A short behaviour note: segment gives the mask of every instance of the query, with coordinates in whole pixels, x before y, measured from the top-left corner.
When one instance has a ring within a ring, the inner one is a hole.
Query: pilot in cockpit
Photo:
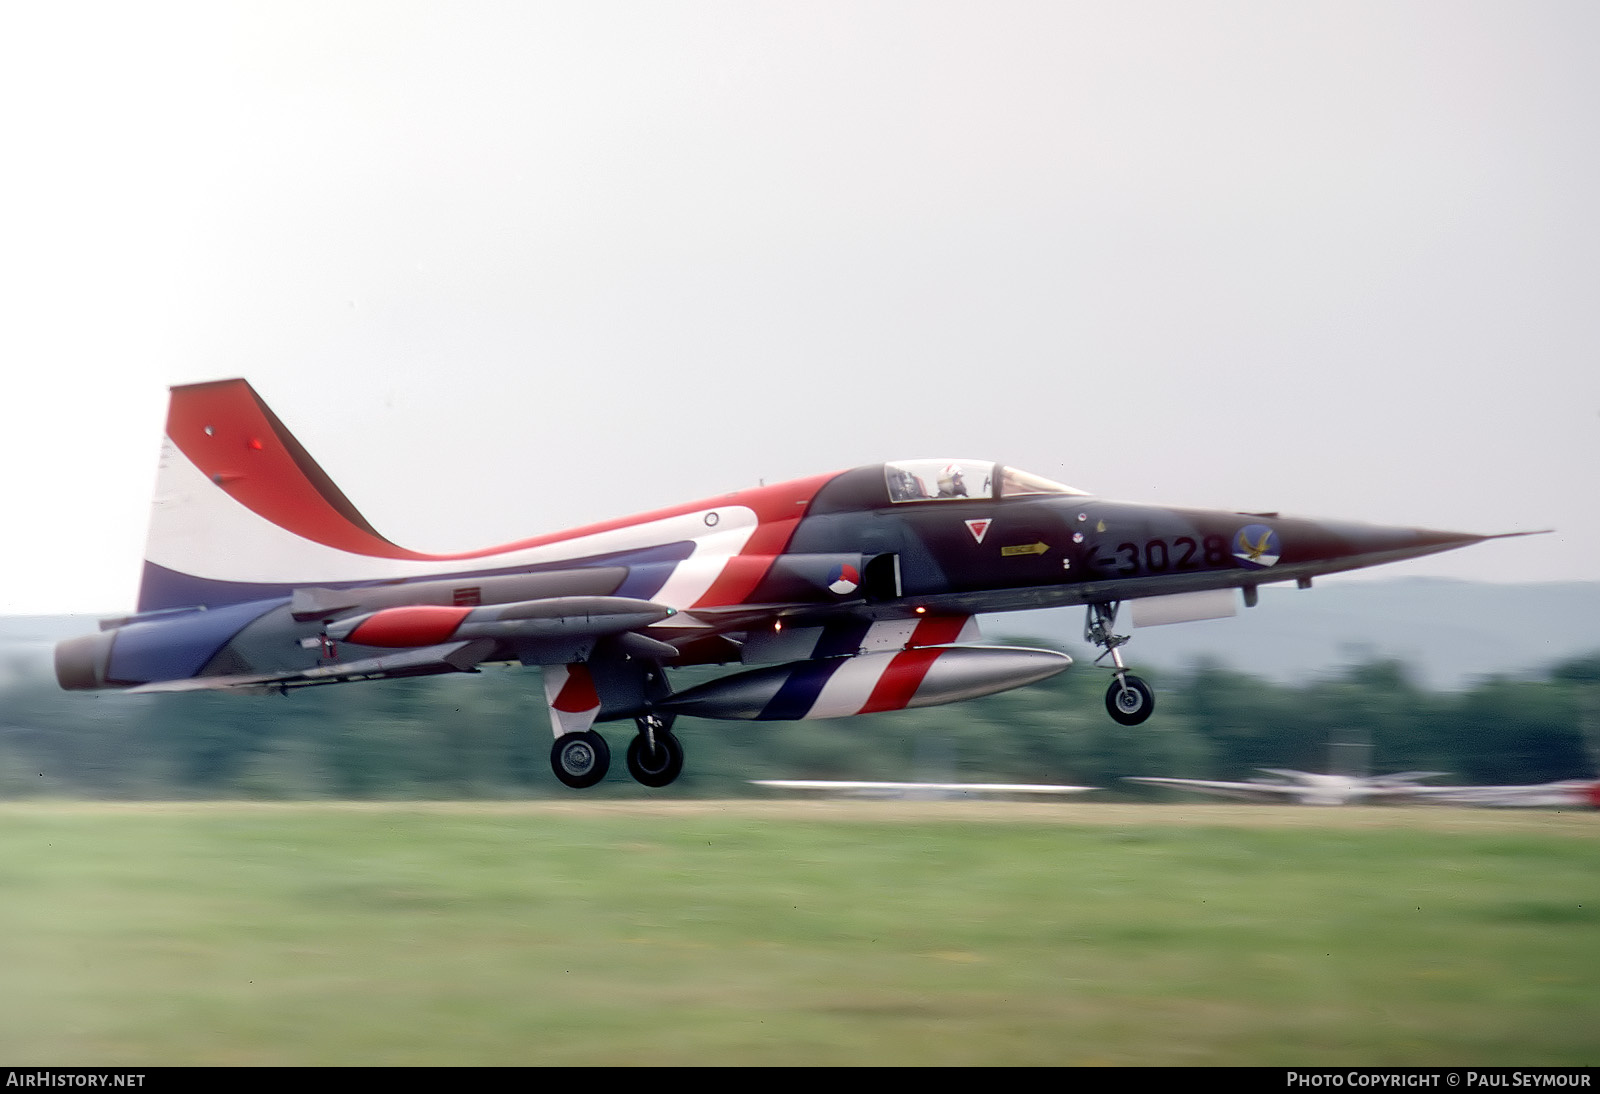
[[[969,496],[964,480],[963,470],[958,464],[948,464],[941,470],[938,480],[938,497],[944,498]]]

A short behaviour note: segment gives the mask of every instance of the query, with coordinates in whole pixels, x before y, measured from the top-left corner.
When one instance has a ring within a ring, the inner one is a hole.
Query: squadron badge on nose
[[[1235,533],[1232,545],[1233,556],[1241,566],[1250,569],[1266,568],[1275,565],[1281,556],[1281,544],[1278,534],[1268,526],[1260,524],[1250,524]]]

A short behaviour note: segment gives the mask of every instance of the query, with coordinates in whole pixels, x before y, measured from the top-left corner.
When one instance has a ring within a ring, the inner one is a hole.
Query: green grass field
[[[0,807],[0,1058],[13,1065],[308,1064],[948,1064],[1593,1065],[1600,1062],[1600,815],[1486,810],[978,803],[577,802],[557,804],[213,805],[8,804]]]

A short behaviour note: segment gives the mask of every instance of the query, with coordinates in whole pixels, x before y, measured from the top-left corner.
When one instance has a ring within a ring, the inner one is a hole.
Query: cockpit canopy
[[[1001,498],[1028,495],[1070,495],[1085,496],[1085,492],[1021,470],[987,461],[958,459],[922,459],[890,462],[883,465],[889,499],[894,503]]]

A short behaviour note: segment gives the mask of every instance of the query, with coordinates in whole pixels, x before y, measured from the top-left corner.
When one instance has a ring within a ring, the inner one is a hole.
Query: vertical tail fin
[[[296,585],[314,581],[375,579],[385,576],[385,560],[420,559],[426,557],[399,547],[377,533],[244,379],[233,379],[172,388],[138,605],[139,612],[196,606],[212,607],[281,594]]]

